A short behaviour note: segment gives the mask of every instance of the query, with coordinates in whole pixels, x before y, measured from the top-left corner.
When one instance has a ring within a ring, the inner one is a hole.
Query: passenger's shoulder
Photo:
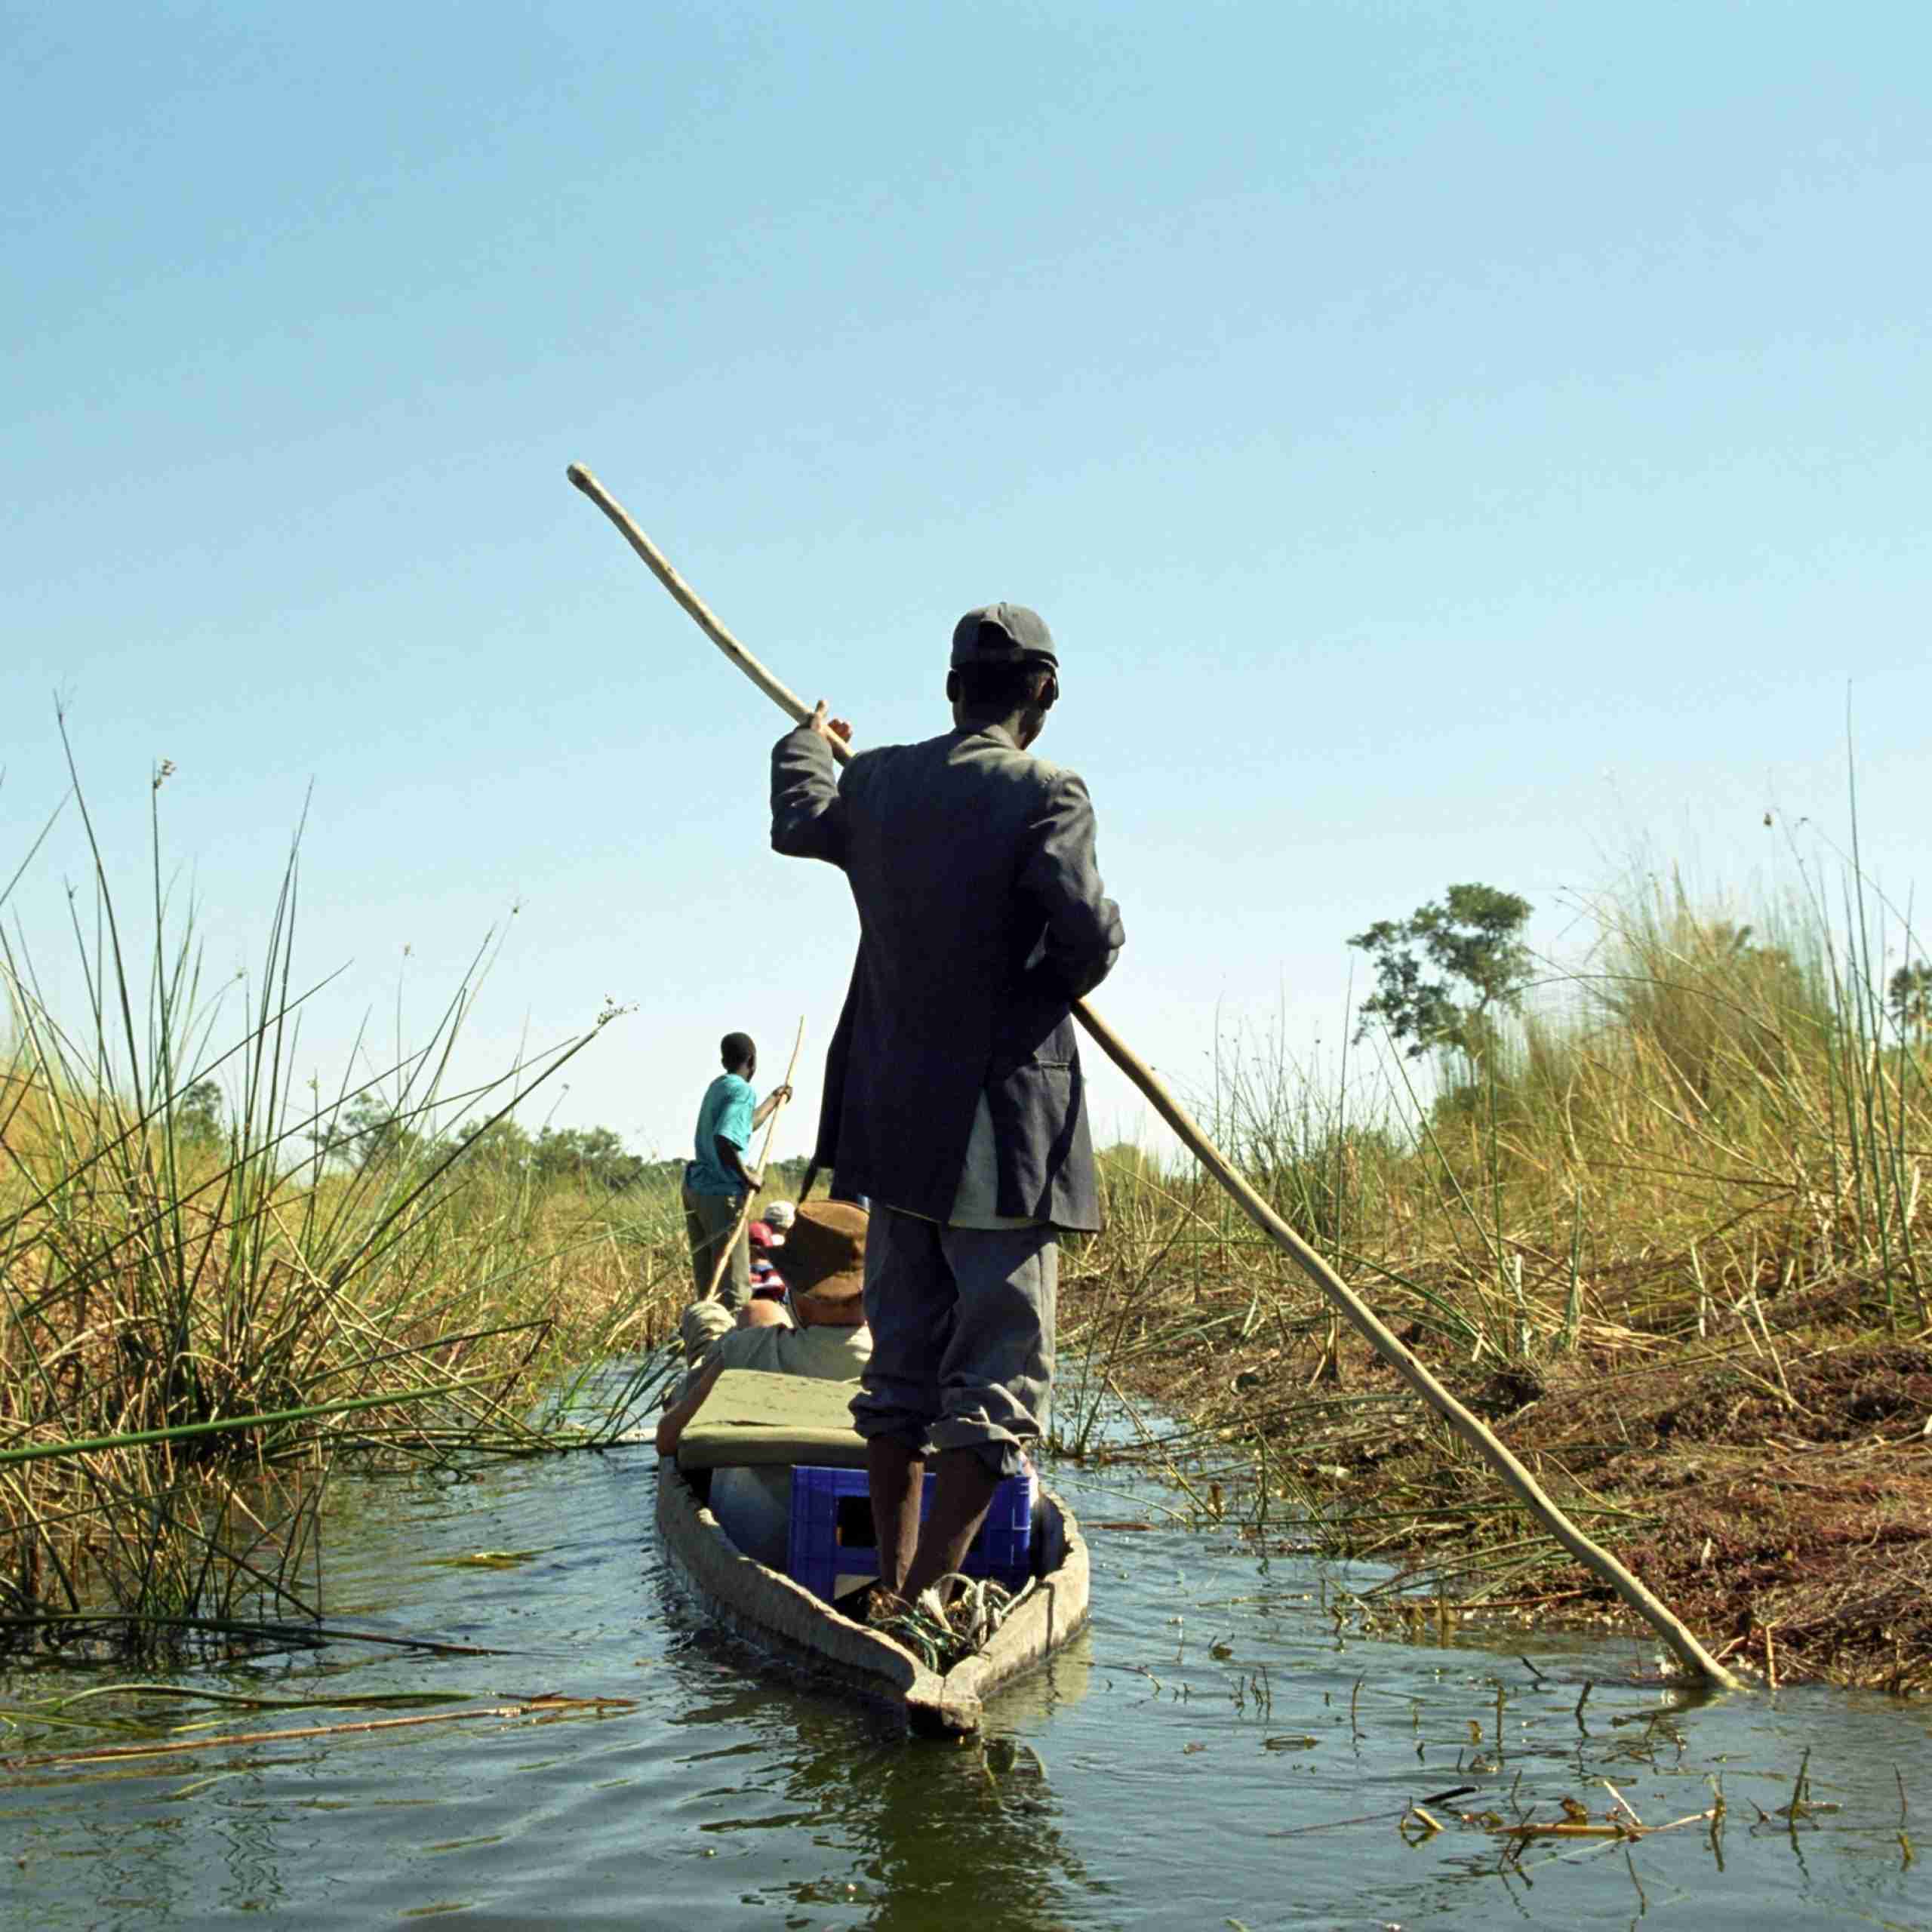
[[[761,1370],[771,1366],[764,1358],[770,1352],[766,1338],[780,1331],[768,1327],[744,1327],[733,1324],[711,1345],[710,1358],[724,1368]]]

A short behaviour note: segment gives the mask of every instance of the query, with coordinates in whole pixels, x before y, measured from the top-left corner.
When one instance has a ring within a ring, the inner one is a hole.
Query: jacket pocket
[[[1076,1036],[1072,1017],[1063,1002],[1054,1001],[1050,1005],[1018,1001],[1003,1018],[989,1068],[989,1085],[1031,1069],[1057,1070],[1063,1073],[1077,1066]]]

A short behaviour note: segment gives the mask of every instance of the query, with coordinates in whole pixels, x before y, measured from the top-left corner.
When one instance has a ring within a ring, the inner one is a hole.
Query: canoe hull
[[[1047,1521],[1048,1561],[1045,1573],[983,1651],[943,1676],[927,1669],[903,1647],[844,1616],[795,1582],[745,1555],[734,1546],[671,1458],[660,1458],[656,1518],[664,1548],[684,1581],[704,1601],[712,1615],[734,1633],[869,1700],[902,1711],[915,1734],[956,1737],[978,1730],[986,1698],[1052,1655],[1085,1623],[1088,1615],[1089,1570],[1086,1546],[1072,1514],[1050,1493],[1041,1497]]]

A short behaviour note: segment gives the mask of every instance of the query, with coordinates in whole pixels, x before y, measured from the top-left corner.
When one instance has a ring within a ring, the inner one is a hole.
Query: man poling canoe
[[[756,1044],[748,1034],[733,1031],[720,1041],[721,1073],[710,1083],[701,1102],[694,1135],[694,1157],[684,1170],[681,1200],[697,1297],[706,1300],[714,1282],[726,1310],[734,1312],[750,1298],[750,1277],[746,1204],[764,1186],[762,1171],[746,1164],[751,1137],[791,1096],[789,1084],[783,1084],[760,1103],[751,1082],[758,1066]]]
[[[1489,1468],[1531,1516],[1572,1557],[1651,1626],[1686,1668],[1709,1684],[1732,1690],[1741,1687],[1738,1678],[1706,1650],[1688,1627],[1615,1556],[1585,1535],[1546,1494],[1527,1468],[1414,1354],[1335,1270],[1270,1204],[1207,1134],[1166,1084],[1082,998],[1072,1003],[1072,1016],[1174,1131],[1179,1140],[1272,1243],[1291,1259],[1318,1291],[1402,1380]],[[592,472],[574,463],[567,471],[569,481],[601,509],[643,561],[722,654],[787,715],[804,724],[815,715],[732,635]],[[850,747],[836,738],[827,743],[835,759],[849,760]]]
[[[783,854],[825,860],[844,870],[860,918],[859,956],[829,1054],[815,1161],[872,1201],[866,1254],[866,1306],[874,1349],[852,1411],[865,1438],[883,1592],[912,1601],[957,1569],[1002,1479],[1019,1473],[1023,1449],[1038,1438],[1052,1378],[1059,1232],[1099,1229],[1099,1201],[1071,1006],[1106,975],[1124,941],[1121,919],[1097,872],[1093,808],[1080,779],[1029,754],[1058,696],[1058,656],[1046,624],[1024,607],[1001,603],[968,612],[955,628],[946,688],[954,728],[923,743],[859,752],[839,779],[831,745],[851,734],[822,705],[772,752],[772,846]],[[918,1510],[928,1444],[937,1452],[933,1502],[922,1528]]]

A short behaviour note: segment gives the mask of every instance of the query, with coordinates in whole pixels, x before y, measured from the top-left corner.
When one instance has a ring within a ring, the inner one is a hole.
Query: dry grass
[[[1918,1688],[1932,1681],[1932,1383],[1923,1167],[1932,1144],[1924,1043],[1894,1026],[1878,999],[1857,895],[1837,927],[1805,902],[1753,934],[1667,892],[1607,903],[1594,965],[1552,980],[1509,1053],[1404,1118],[1400,1105],[1359,1112],[1266,1051],[1223,1056],[1218,1132],[1275,1202],[1534,1469],[1592,1534],[1619,1549],[1733,1664]],[[1063,1390],[1062,1441],[1091,1451],[1097,1395],[1109,1385],[1156,1397],[1179,1423],[1148,1441],[1216,1511],[1238,1492],[1251,1534],[1404,1564],[1389,1598],[1425,1588],[1471,1608],[1492,1602],[1537,1614],[1608,1614],[1594,1586],[1501,1502],[1468,1458],[1300,1280],[1197,1179],[1132,1159],[1110,1164],[1112,1225],[1067,1271],[1063,1342],[1077,1350]]]

